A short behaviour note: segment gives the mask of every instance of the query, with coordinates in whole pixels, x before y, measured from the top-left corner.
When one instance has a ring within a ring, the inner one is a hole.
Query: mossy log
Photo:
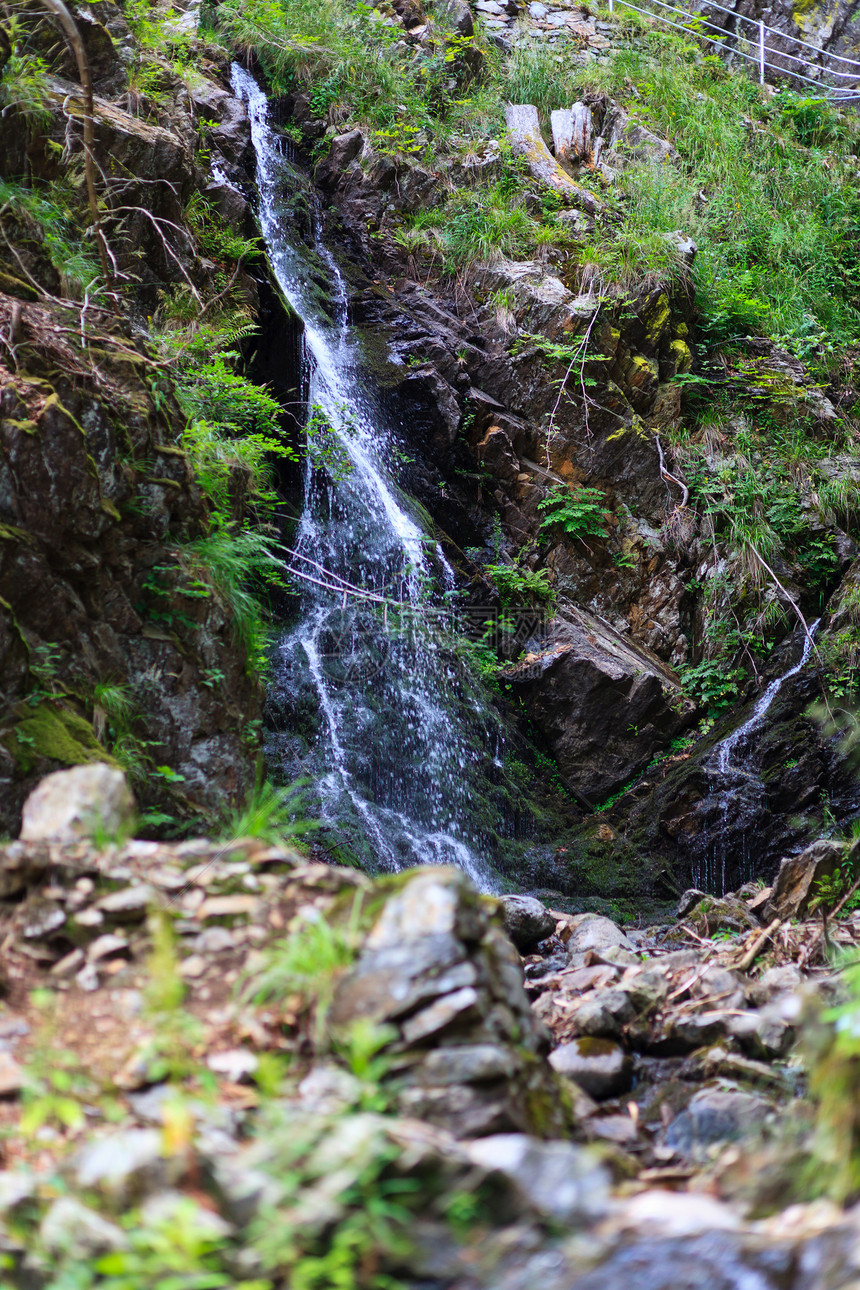
[[[591,192],[577,184],[552,156],[541,135],[537,109],[532,105],[508,105],[506,109],[506,124],[514,153],[525,158],[532,174],[539,182],[553,189],[572,205],[577,205],[593,216],[604,206]]]

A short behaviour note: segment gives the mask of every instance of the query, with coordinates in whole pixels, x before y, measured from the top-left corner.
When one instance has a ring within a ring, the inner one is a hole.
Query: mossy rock
[[[96,738],[88,721],[61,704],[44,701],[34,708],[20,703],[14,713],[18,719],[10,731],[3,736],[3,742],[12,757],[21,776],[30,774],[42,758],[69,766],[98,762],[119,766]]]

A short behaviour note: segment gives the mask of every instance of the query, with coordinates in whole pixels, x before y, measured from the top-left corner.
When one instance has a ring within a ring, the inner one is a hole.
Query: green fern
[[[605,538],[608,534],[606,523],[609,513],[605,504],[605,495],[598,489],[583,486],[571,491],[564,485],[557,485],[549,496],[538,503],[538,509],[548,513],[540,526],[541,531],[559,528],[568,536],[579,539],[589,536]]]

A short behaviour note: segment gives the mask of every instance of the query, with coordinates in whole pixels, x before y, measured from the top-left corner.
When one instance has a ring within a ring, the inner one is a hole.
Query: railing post
[[[764,86],[765,80],[765,25],[763,21],[759,21],[759,62],[760,84]]]
[[[608,8],[611,15],[614,11],[614,0],[608,0]]]

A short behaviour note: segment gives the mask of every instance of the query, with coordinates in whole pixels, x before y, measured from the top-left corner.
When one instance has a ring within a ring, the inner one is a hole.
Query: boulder
[[[555,930],[556,920],[540,901],[532,897],[521,895],[508,895],[501,898],[501,909],[505,931],[517,949],[526,954],[541,941],[552,935]]]
[[[820,839],[804,849],[799,855],[789,856],[782,860],[770,898],[763,912],[763,921],[768,922],[776,917],[785,920],[804,916],[816,894],[817,887],[821,879],[831,878],[847,856],[848,844],[839,841]]]
[[[128,1247],[128,1236],[123,1230],[71,1196],[61,1196],[52,1203],[41,1222],[40,1235],[45,1247],[51,1254],[84,1259],[109,1251],[124,1249]]]
[[[680,899],[675,916],[679,919],[686,918],[706,895],[705,891],[695,888],[685,890]]]
[[[565,780],[590,802],[597,803],[619,790],[673,737],[692,722],[695,706],[682,695],[678,678],[655,655],[625,639],[590,614],[570,610],[552,623],[546,647],[505,672],[506,678],[523,689],[529,717],[547,741]]]
[[[634,951],[635,947],[622,930],[611,920],[601,915],[594,915],[586,918],[575,928],[567,942],[567,948],[570,956],[582,954],[590,950],[602,951],[612,947],[620,947],[628,951]]]
[[[591,1097],[600,1100],[617,1096],[629,1090],[632,1082],[632,1065],[630,1057],[619,1045],[610,1040],[590,1037],[581,1037],[556,1049],[550,1056],[550,1063],[557,1072],[573,1080]]]
[[[674,1119],[667,1129],[665,1137],[666,1144],[683,1156],[693,1158],[702,1156],[708,1147],[714,1143],[736,1139],[761,1127],[764,1117],[772,1107],[764,1098],[748,1093],[706,1088],[695,1094],[685,1110]]]
[[[608,1175],[589,1152],[568,1142],[541,1142],[522,1134],[505,1134],[491,1136],[467,1145],[467,1151],[472,1162],[485,1170],[502,1174],[508,1181],[523,1204],[543,1217],[563,1225],[582,1224],[602,1218],[608,1209]]]
[[[109,835],[119,833],[134,821],[135,801],[122,770],[103,763],[95,762],[50,774],[43,779],[25,801],[22,818],[21,841],[36,841],[75,842],[88,837],[98,828]]]

